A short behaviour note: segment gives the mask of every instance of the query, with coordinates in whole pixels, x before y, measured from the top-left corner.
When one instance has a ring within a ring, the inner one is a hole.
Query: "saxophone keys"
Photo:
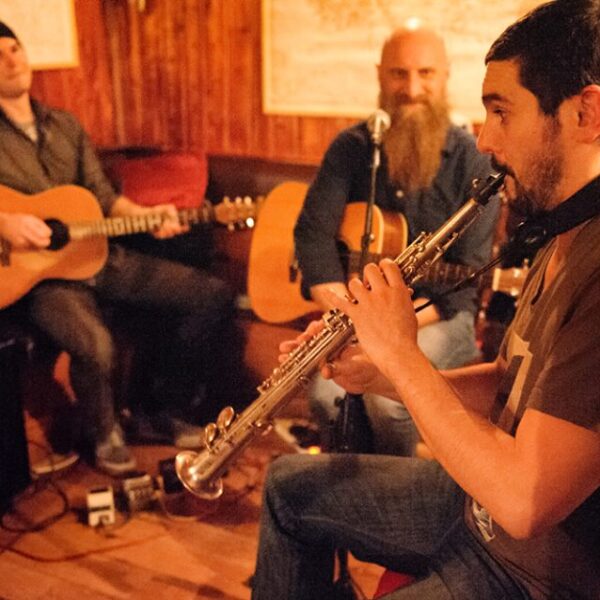
[[[236,415],[234,410],[231,406],[227,406],[221,410],[217,418],[216,422],[218,431],[223,434],[229,429],[234,420]]]
[[[204,430],[205,440],[204,442],[207,449],[211,449],[216,438],[218,434],[218,428],[216,424],[211,422],[205,426]]]

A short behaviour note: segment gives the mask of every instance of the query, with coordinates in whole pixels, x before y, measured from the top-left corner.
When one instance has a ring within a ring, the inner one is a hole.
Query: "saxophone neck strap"
[[[510,244],[531,251],[536,251],[554,237],[570,230],[584,222],[600,214],[600,177],[597,177],[553,209],[520,223]]]

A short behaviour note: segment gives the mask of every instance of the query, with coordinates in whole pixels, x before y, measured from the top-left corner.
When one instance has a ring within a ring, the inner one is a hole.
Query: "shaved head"
[[[410,54],[416,59],[434,66],[447,76],[449,69],[449,65],[444,40],[437,32],[415,20],[410,20],[407,24],[395,30],[386,40],[383,46],[381,56],[381,66],[394,60],[398,54]]]

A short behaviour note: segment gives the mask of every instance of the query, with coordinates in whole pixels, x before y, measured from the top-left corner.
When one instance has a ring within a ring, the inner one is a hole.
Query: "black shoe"
[[[204,428],[189,422],[180,416],[164,411],[162,411],[151,417],[151,421],[155,429],[160,433],[168,435],[171,442],[175,447],[182,449],[197,449],[204,445]]]

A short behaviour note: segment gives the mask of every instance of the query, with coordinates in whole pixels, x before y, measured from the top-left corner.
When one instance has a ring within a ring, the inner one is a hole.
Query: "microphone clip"
[[[371,135],[371,139],[374,145],[378,147],[381,146],[383,135],[391,126],[391,119],[389,114],[380,108],[368,117],[367,122],[367,128]]]

